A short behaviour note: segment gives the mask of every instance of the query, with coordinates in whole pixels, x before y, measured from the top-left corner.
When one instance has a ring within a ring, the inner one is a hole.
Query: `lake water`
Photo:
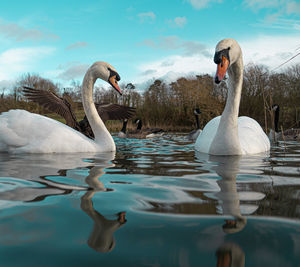
[[[242,157],[213,157],[195,152],[193,145],[181,134],[172,134],[148,140],[127,140],[114,137],[117,145],[117,153],[95,154],[37,155],[16,155],[0,154],[0,266],[164,266],[272,266],[289,267],[300,266],[300,144],[295,142],[281,143],[272,147],[270,154]]]

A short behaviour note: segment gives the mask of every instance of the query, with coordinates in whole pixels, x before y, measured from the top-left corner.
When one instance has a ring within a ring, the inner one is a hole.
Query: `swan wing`
[[[211,144],[214,139],[215,136],[220,122],[221,116],[217,116],[206,124],[203,130],[199,135],[196,141],[195,145],[195,149],[200,152],[205,153],[209,153],[209,151]]]
[[[3,151],[13,153],[62,153],[85,152],[101,152],[101,147],[97,145],[94,141],[86,137],[79,132],[64,124],[57,121],[38,114],[31,113],[24,110],[11,110],[0,115],[0,151]]]
[[[261,127],[258,122],[251,118],[249,117],[243,116],[238,118],[238,133],[242,151],[243,154],[253,154],[262,153],[270,150],[270,142],[268,137],[265,133]]]
[[[66,122],[67,125],[75,129],[79,128],[78,127],[76,116],[72,108],[71,103],[66,99],[68,98],[62,98],[57,95],[53,92],[50,91],[37,89],[25,86],[23,90],[24,94],[29,100],[34,102],[45,108],[50,111],[58,114],[64,118]]]

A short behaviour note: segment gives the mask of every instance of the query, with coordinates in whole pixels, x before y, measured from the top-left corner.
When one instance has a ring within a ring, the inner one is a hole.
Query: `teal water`
[[[268,154],[243,157],[214,157],[194,152],[193,144],[181,134],[172,134],[149,140],[126,140],[115,137],[117,153],[92,154],[42,155],[18,155],[0,154],[0,266],[204,266],[300,266],[300,144],[295,142],[277,144]]]

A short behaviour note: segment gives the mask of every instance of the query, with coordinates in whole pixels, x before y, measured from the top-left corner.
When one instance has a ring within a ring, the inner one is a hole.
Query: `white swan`
[[[243,78],[243,62],[241,49],[237,42],[233,39],[224,39],[217,44],[214,59],[215,63],[218,64],[217,71],[215,78],[215,83],[220,83],[228,70],[229,79],[228,80],[228,94],[225,108],[221,116],[219,116],[211,120],[205,127],[197,139],[194,148],[200,152],[207,153],[214,155],[240,155],[261,153],[270,150],[270,142],[267,136],[264,132],[261,127],[254,119],[247,117],[238,117],[239,108]]]
[[[115,69],[108,63],[99,61],[94,63],[87,71],[84,77],[82,85],[82,99],[84,110],[95,136],[95,140],[90,139],[79,132],[59,122],[49,118],[22,110],[11,110],[0,115],[0,151],[15,153],[61,153],[84,152],[99,152],[116,151],[115,142],[99,116],[93,101],[93,88],[95,81],[99,78],[110,83],[115,90],[122,94],[117,82],[121,79]]]

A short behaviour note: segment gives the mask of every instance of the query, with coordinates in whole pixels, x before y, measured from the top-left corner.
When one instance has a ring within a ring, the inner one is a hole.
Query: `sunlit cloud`
[[[201,9],[205,8],[209,6],[209,4],[214,3],[220,3],[223,1],[221,0],[185,0],[188,2],[196,9]]]
[[[182,28],[187,24],[187,20],[186,17],[176,17],[176,18],[169,20],[168,19],[168,24],[173,27],[177,27]]]
[[[300,45],[300,41],[298,36],[271,36],[261,35],[261,36],[251,39],[239,41],[242,48],[244,57],[244,61],[246,64],[251,63],[264,65],[270,69],[270,70],[274,69],[294,55],[295,55]],[[282,71],[286,67],[290,66],[294,64],[300,63],[300,56],[299,56],[281,68],[276,71]]]
[[[77,42],[72,44],[71,44],[64,49],[67,50],[73,50],[81,48],[88,46],[88,43],[86,42]]]
[[[247,6],[248,7],[254,9],[252,10],[257,9],[255,10],[259,9],[270,8],[275,8],[279,7],[281,1],[279,0],[263,0],[265,1],[257,0],[244,0],[244,2]]]
[[[287,15],[288,14],[298,14],[299,16],[300,12],[300,2],[288,2],[286,8]]]
[[[72,64],[70,65],[65,67],[65,69],[55,78],[60,79],[66,81],[74,80],[75,79],[82,78],[86,72],[89,67],[89,64],[80,64],[72,65]]]
[[[298,16],[300,13],[300,3],[293,0],[267,0],[263,1],[257,0],[244,0],[244,2],[243,2],[246,6],[246,7],[251,9],[255,12],[257,12],[262,9],[268,9],[274,14],[278,16],[285,15],[297,14]]]
[[[300,20],[284,19],[277,19],[277,16],[273,17],[275,18],[268,18],[268,17],[264,20],[259,21],[256,23],[252,24],[252,26],[264,28],[280,29],[292,31],[290,30],[299,31],[300,31]]]
[[[7,50],[0,54],[0,80],[6,80],[15,79],[17,75],[21,73],[26,72],[36,71],[36,66],[39,62],[42,59],[53,54],[56,48],[50,47],[31,47],[29,48],[19,48],[11,49]]]
[[[212,59],[207,57],[203,55],[191,56],[183,56],[175,55],[166,57],[156,61],[151,62],[144,64],[139,67],[140,73],[139,77],[135,82],[144,86],[150,83],[156,79],[160,79],[165,81],[166,83],[170,83],[174,81],[180,77],[185,77],[190,75],[203,74],[207,73],[212,74],[215,69],[215,65]]]
[[[150,47],[156,49],[171,50],[175,50],[182,51],[181,54],[188,56],[198,54],[202,54],[207,56],[211,56],[210,55],[207,51],[206,46],[202,43],[198,41],[188,41],[181,39],[177,36],[162,36],[156,40],[148,39],[144,40],[141,44],[142,45]]]
[[[12,80],[1,80],[0,83],[0,94],[9,92],[12,89],[14,85],[14,81]]]
[[[144,22],[152,22],[156,19],[156,15],[152,12],[147,12],[145,13],[139,13],[138,16],[139,17],[141,22],[143,23]]]
[[[60,39],[57,35],[41,31],[41,30],[34,28],[26,28],[15,23],[9,23],[4,21],[0,19],[0,33],[3,37],[11,39],[18,42],[26,41],[30,40],[31,41],[37,41],[53,39],[52,40]]]
[[[140,74],[135,82],[140,85],[140,88],[145,88],[149,85],[156,79],[160,79],[168,83],[174,81],[178,78],[199,74],[208,74],[213,75],[216,69],[216,65],[213,61],[214,47],[205,50],[207,54],[199,53],[188,56],[184,55],[174,55],[166,57],[140,65],[139,68]],[[256,38],[238,41],[243,51],[244,65],[251,64],[264,65],[272,71],[274,69],[294,55],[299,52],[300,42],[298,36],[269,36],[263,35]],[[285,68],[294,64],[300,63],[300,56],[275,71],[283,71]]]

